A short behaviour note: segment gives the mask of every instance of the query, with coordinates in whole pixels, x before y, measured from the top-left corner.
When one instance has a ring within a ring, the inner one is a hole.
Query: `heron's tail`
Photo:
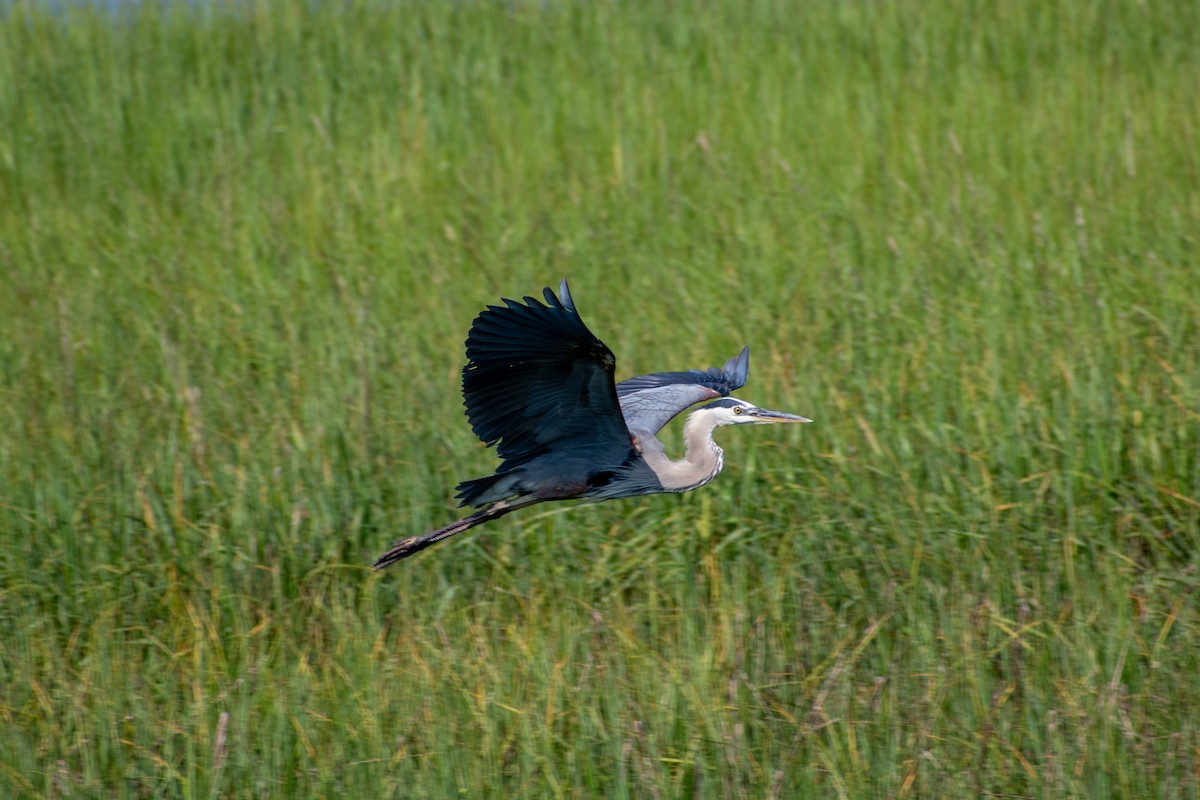
[[[510,500],[499,500],[472,514],[449,525],[422,536],[413,536],[394,542],[390,549],[374,562],[373,567],[379,570],[452,536],[521,508],[542,501],[533,495],[524,495]]]
[[[464,481],[458,484],[456,498],[460,501],[459,506],[482,506],[492,502],[510,497],[518,492],[519,472],[501,472],[486,477]]]

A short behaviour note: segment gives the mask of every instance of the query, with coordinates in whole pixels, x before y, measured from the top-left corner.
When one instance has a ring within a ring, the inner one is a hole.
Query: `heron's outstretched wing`
[[[728,395],[745,384],[748,378],[749,360],[749,348],[745,346],[738,355],[728,360],[722,368],[676,372],[655,373],[631,378],[617,384],[616,389],[621,409],[629,429],[636,432],[656,433],[682,410],[698,402]]]
[[[580,320],[564,278],[557,298],[549,288],[544,289],[545,304],[526,296],[523,303],[504,298],[504,306],[490,306],[474,320],[465,344],[469,362],[463,370],[463,396],[469,421],[476,435],[488,445],[495,445],[504,462],[499,471],[506,472],[559,447],[579,452],[588,451],[598,459],[610,454],[619,464],[631,447],[630,436],[621,413],[614,385],[615,356]]]

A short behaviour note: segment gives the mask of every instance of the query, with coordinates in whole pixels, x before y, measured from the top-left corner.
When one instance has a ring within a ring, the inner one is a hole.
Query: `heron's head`
[[[813,421],[805,417],[757,407],[745,401],[736,398],[728,397],[719,399],[701,407],[697,412],[713,420],[716,426],[747,424],[794,423],[808,423]]]

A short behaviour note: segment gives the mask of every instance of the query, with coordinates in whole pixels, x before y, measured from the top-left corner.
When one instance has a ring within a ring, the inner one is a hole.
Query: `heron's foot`
[[[373,569],[380,570],[421,550],[425,547],[424,537],[412,536],[395,542],[390,549],[377,559],[373,565]]]

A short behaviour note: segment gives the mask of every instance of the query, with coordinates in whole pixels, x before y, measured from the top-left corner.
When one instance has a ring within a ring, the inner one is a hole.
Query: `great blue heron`
[[[490,306],[475,318],[466,341],[467,362],[462,379],[465,410],[475,434],[487,445],[495,445],[502,462],[494,475],[458,484],[460,506],[482,507],[479,511],[431,533],[398,541],[373,564],[378,570],[449,537],[519,509],[544,501],[572,499],[600,500],[694,489],[713,480],[723,467],[723,452],[711,436],[715,428],[726,425],[812,422],[804,417],[760,408],[728,395],[747,382],[750,348],[746,347],[721,368],[649,374],[614,383],[615,356],[581,321],[564,278],[557,295],[544,288],[545,305],[530,296],[519,302],[504,298],[504,306]],[[688,415],[683,432],[685,455],[681,460],[670,460],[655,434],[683,409],[705,400],[714,400]]]

